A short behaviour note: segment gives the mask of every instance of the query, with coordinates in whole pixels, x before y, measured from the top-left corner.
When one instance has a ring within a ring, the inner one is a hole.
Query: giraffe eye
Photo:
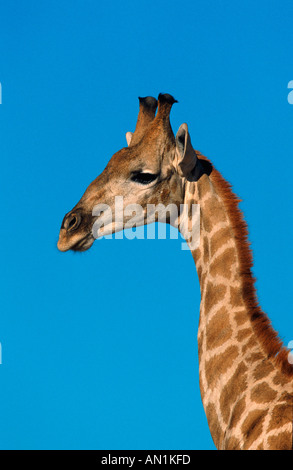
[[[134,172],[131,176],[131,180],[134,182],[146,185],[149,184],[157,179],[159,175],[157,174],[148,173],[138,172]]]

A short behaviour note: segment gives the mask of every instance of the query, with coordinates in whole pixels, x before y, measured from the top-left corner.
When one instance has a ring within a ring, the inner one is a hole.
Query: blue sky
[[[293,79],[292,1],[186,1],[182,5],[172,0],[111,2],[83,1],[28,1],[1,2],[0,34],[2,101],[0,106],[1,204],[1,293],[0,340],[2,347],[2,363],[0,367],[0,449],[214,449],[200,399],[196,337],[200,302],[198,281],[191,254],[180,249],[181,240],[99,240],[85,254],[61,253],[55,248],[63,215],[74,206],[90,182],[103,170],[111,155],[126,144],[125,133],[134,129],[138,110],[138,97],[166,92],[174,95],[179,103],[173,106],[171,119],[174,133],[182,122],[188,123],[193,145],[212,160],[243,200],[241,205],[250,229],[260,303],[286,344],[293,339],[291,296],[292,280],[292,149],[293,106],[288,103],[288,82]]]

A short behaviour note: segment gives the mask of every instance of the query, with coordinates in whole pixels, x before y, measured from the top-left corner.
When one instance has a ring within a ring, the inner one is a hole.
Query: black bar
[[[0,462],[1,468],[5,468],[5,461],[9,463],[9,468],[15,463],[29,464],[33,463],[57,465],[73,464],[78,467],[84,468],[85,463],[87,469],[94,468],[104,468],[110,465],[117,466],[122,466],[125,468],[147,468],[154,465],[166,466],[167,465],[183,465],[187,468],[191,466],[199,465],[199,454],[208,453],[214,451],[176,450],[150,450],[92,450],[0,450]]]

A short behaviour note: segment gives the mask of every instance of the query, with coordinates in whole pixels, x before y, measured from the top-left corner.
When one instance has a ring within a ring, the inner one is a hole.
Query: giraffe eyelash
[[[157,179],[159,175],[157,174],[148,173],[138,172],[134,172],[131,176],[131,181],[142,184],[146,185],[149,184]]]

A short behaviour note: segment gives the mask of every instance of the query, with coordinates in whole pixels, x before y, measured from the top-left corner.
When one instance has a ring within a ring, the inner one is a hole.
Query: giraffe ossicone
[[[198,334],[199,374],[201,396],[213,440],[218,449],[252,449],[279,450],[292,449],[293,383],[293,365],[290,360],[290,350],[284,346],[258,302],[252,272],[252,256],[248,241],[248,230],[238,205],[239,200],[232,191],[231,186],[213,166],[209,160],[193,148],[187,124],[183,123],[174,137],[170,122],[170,111],[176,101],[170,94],[160,94],[157,99],[149,97],[139,99],[139,111],[135,131],[126,133],[127,146],[113,155],[105,169],[89,186],[79,201],[63,220],[59,236],[58,247],[60,251],[85,251],[91,247],[95,239],[103,233],[114,233],[134,224],[145,225],[160,220],[160,210],[153,210],[151,219],[147,213],[148,206],[161,207],[167,224],[174,221],[166,209],[171,204],[177,211],[177,227],[186,238],[194,259],[200,284],[201,298]],[[120,197],[120,208],[115,215],[115,197]],[[198,214],[193,218],[192,207],[197,207]]]

